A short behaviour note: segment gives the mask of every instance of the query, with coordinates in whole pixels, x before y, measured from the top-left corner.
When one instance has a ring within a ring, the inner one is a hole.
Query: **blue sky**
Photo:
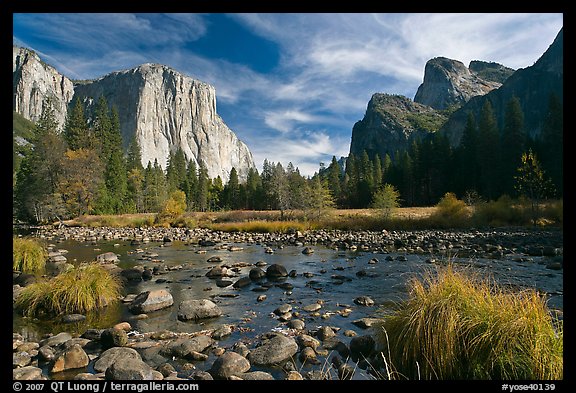
[[[340,157],[348,154],[352,128],[355,122],[362,119],[369,99],[375,92],[405,95],[412,99],[422,80],[426,61],[440,55],[468,64],[472,60],[494,61],[516,69],[532,65],[550,45],[563,24],[563,14],[535,14],[399,14],[280,14],[44,14],[29,14],[14,14],[13,43],[34,49],[47,62],[72,79],[89,79],[149,62],[164,64],[190,76],[216,86],[217,110],[229,127],[249,146],[260,171],[265,158],[285,164],[292,162],[304,175],[312,175],[322,162],[329,163],[333,155]]]

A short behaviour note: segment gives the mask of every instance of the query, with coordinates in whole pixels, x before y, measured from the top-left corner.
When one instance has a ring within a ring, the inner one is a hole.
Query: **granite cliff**
[[[230,130],[216,111],[216,95],[214,87],[183,74],[163,65],[145,64],[135,68],[111,73],[95,80],[74,83],[52,67],[43,63],[35,53],[27,49],[14,47],[13,78],[14,94],[13,110],[30,120],[36,121],[41,113],[43,99],[48,96],[53,98],[59,124],[63,125],[71,102],[76,96],[83,101],[88,111],[100,96],[104,96],[110,106],[114,105],[118,109],[124,145],[135,135],[141,147],[143,165],[156,160],[164,168],[170,152],[182,148],[186,158],[205,165],[211,178],[219,176],[226,182],[231,168],[235,166],[241,179],[245,179],[249,168],[254,167],[253,157],[247,146]]]

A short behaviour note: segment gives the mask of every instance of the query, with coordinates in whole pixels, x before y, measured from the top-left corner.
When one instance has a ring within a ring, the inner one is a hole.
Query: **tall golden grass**
[[[534,290],[515,292],[508,291],[491,282],[475,278],[472,274],[457,271],[450,264],[434,274],[430,273],[421,280],[413,279],[410,284],[410,296],[408,300],[398,305],[397,309],[385,316],[376,328],[376,340],[389,356],[389,362],[404,375],[412,379],[504,379],[551,380],[563,378],[563,323],[551,315],[544,298]]]
[[[45,246],[38,240],[30,238],[21,238],[13,235],[13,270],[25,273],[41,273],[44,271],[47,257],[48,254]]]
[[[91,263],[86,265],[81,265],[50,279],[38,282],[27,286],[16,299],[15,306],[26,316],[38,316],[44,314],[50,316],[62,314],[79,313],[83,314],[93,310],[101,308],[118,300],[120,293],[121,286],[119,278],[97,263]]]

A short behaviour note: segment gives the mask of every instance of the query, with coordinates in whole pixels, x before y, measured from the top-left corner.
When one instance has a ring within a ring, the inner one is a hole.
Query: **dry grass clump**
[[[404,375],[413,379],[503,379],[550,380],[563,378],[563,323],[556,318],[552,317],[543,297],[534,290],[526,290],[519,292],[509,292],[485,280],[477,280],[449,265],[434,275],[430,273],[422,281],[414,279],[411,283],[410,299],[400,305],[393,313],[384,317],[377,330],[377,341],[389,354],[389,362]]]
[[[20,310],[26,316],[54,315],[77,313],[83,314],[93,310],[101,308],[118,300],[120,293],[121,286],[119,278],[111,273],[105,268],[96,263],[89,264],[80,266],[63,273],[51,279],[38,282],[25,287],[16,300],[15,307]]]
[[[44,271],[47,257],[48,255],[46,248],[40,241],[30,238],[22,238],[13,236],[13,270],[25,273],[40,273]]]

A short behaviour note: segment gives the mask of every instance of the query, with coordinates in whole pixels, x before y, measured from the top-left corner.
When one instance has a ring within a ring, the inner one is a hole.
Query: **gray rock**
[[[189,375],[192,380],[212,380],[214,379],[211,374],[205,371],[197,370],[199,371],[195,371]]]
[[[172,295],[166,289],[161,289],[159,290],[146,291],[139,294],[129,306],[129,310],[134,314],[148,313],[170,307],[174,303]]]
[[[236,375],[243,380],[274,380],[274,378],[270,373],[262,371],[251,371],[253,372],[248,372],[240,374]]]
[[[14,281],[13,279],[13,284],[20,285],[21,287],[25,287],[36,282],[37,281],[37,277],[35,275],[26,273],[21,273]]]
[[[31,356],[28,352],[22,351],[21,352],[17,352],[13,353],[13,368],[20,367],[24,367],[30,364],[32,360]]]
[[[131,268],[123,270],[122,270],[121,274],[126,280],[131,281],[141,281],[142,279],[142,274],[144,270],[142,267],[142,269],[136,268]]]
[[[239,354],[244,357],[247,357],[250,352],[249,348],[245,344],[241,342],[236,342],[232,347],[232,351],[233,351]]]
[[[137,359],[123,358],[114,362],[111,366],[106,369],[105,376],[107,380],[153,380],[154,376],[153,369],[141,360]]]
[[[228,268],[224,266],[215,266],[207,272],[205,276],[211,278],[216,278],[226,276],[228,275]]]
[[[314,253],[314,249],[310,247],[306,247],[302,250],[302,254],[306,255],[310,255]]]
[[[239,354],[235,352],[230,351],[225,353],[215,360],[210,371],[211,375],[215,378],[220,379],[226,379],[233,375],[244,373],[250,369],[250,362],[245,358]]]
[[[299,355],[299,359],[304,365],[304,363],[313,364],[318,364],[319,362],[317,358],[316,359],[316,354],[315,350],[311,347],[304,347],[301,351]]]
[[[317,303],[313,303],[302,307],[302,311],[303,310],[307,312],[315,312],[321,309],[321,305]]]
[[[215,304],[211,301],[207,299],[203,299],[199,300],[186,300],[182,302],[179,307],[178,315],[178,319],[182,321],[203,319],[217,317],[222,315],[221,309]]]
[[[268,278],[272,278],[287,277],[288,273],[286,269],[283,265],[278,264],[274,264],[267,267],[266,271],[266,275]]]
[[[316,336],[322,341],[324,341],[329,338],[337,336],[336,335],[336,334],[332,328],[328,326],[323,326],[316,332]]]
[[[98,372],[104,372],[114,363],[123,360],[142,360],[141,355],[135,350],[131,348],[121,347],[115,347],[107,350],[102,353],[98,358],[94,364],[94,369]]]
[[[101,335],[104,330],[105,329],[88,329],[80,336],[83,338],[85,338],[91,340],[100,340]]]
[[[222,288],[227,287],[233,284],[233,281],[224,279],[217,279],[215,283],[217,287]]]
[[[62,332],[43,340],[39,343],[40,347],[47,345],[53,347],[55,347],[71,339],[72,339],[72,337],[70,333],[64,332]]]
[[[56,356],[52,347],[51,347],[47,345],[40,347],[38,351],[40,359],[48,362],[54,360]]]
[[[103,253],[96,256],[96,261],[100,263],[115,263],[119,262],[119,260],[118,255],[112,252],[105,252],[107,253]]]
[[[13,380],[39,380],[43,379],[42,376],[42,369],[32,366],[27,366],[25,367],[17,368],[13,369]]]
[[[306,334],[302,334],[296,337],[296,341],[298,344],[300,348],[304,348],[309,347],[315,349],[320,346],[320,342],[316,339],[313,337]]]
[[[363,318],[356,320],[352,321],[353,324],[363,329],[366,329],[371,327],[376,323],[380,322],[383,320],[376,318]]]
[[[292,319],[288,322],[287,326],[292,329],[301,330],[303,330],[305,327],[305,322],[300,319]]]
[[[206,335],[200,335],[192,338],[183,338],[175,340],[166,346],[167,347],[159,352],[164,356],[169,357],[174,356],[180,358],[190,358],[194,357],[195,353],[201,353],[213,344],[214,340]]]
[[[267,340],[260,346],[252,350],[248,355],[248,359],[252,365],[270,366],[277,364],[290,358],[297,352],[298,346],[293,338],[284,336],[280,334],[276,334],[271,338]]]
[[[219,263],[223,261],[221,257],[217,256],[213,256],[209,258],[208,258],[207,262],[212,263]]]
[[[274,312],[276,315],[280,315],[288,313],[292,310],[292,306],[289,304],[285,304],[281,305],[274,310]]]
[[[264,278],[265,276],[266,278],[266,272],[260,268],[258,267],[253,267],[249,272],[249,278],[252,280],[256,281]]]
[[[24,48],[13,46],[13,72],[14,76],[13,87],[14,94],[13,99],[13,110],[32,122],[37,122],[42,114],[42,97],[51,97],[55,118],[60,127],[64,125],[66,117],[68,106],[74,95],[74,89],[73,82],[65,76],[59,73],[56,69],[42,61],[38,55],[34,51]]]
[[[250,285],[252,281],[249,277],[242,277],[236,281],[233,285],[234,288],[243,288]]]

